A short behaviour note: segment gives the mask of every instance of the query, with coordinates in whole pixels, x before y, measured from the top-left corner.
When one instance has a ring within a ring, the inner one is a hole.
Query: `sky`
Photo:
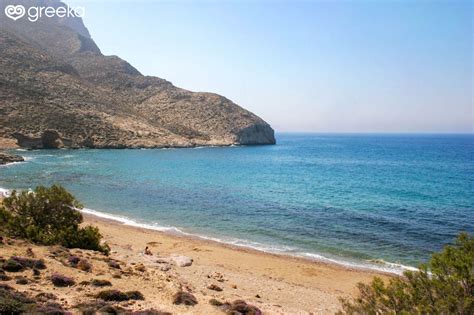
[[[116,55],[128,61],[143,74],[161,77],[180,87],[194,91],[214,92],[223,95],[266,120],[278,131],[349,132],[474,132],[473,85],[473,1],[301,1],[197,0],[193,1],[65,0],[70,6],[82,6],[86,9],[84,21],[95,41],[105,55]]]

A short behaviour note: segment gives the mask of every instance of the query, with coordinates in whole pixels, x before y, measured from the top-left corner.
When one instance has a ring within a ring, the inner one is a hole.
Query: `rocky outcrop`
[[[21,19],[13,22],[0,14],[0,138],[15,138],[20,146],[34,148],[87,147],[99,148],[180,147],[243,144],[275,144],[274,131],[265,121],[222,96],[212,93],[192,92],[176,87],[171,83],[161,78],[145,76],[127,62],[115,56],[104,56],[92,39],[80,18],[41,19],[34,23]],[[61,5],[58,0],[24,0],[24,5],[34,4]],[[0,0],[0,12],[4,10],[9,1]]]
[[[11,135],[17,140],[17,144],[21,147],[32,149],[56,149],[66,147],[74,147],[85,146],[83,141],[80,146],[79,144],[75,144],[72,140],[64,138],[55,130],[46,130],[40,134],[42,135],[36,137],[32,135],[25,135],[21,133],[16,132]]]
[[[0,152],[0,165],[3,165],[15,162],[20,162],[24,161],[24,158],[20,156],[16,155],[13,155]]]

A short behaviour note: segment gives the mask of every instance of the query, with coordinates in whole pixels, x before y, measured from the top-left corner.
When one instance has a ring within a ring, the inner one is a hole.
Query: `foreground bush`
[[[1,232],[11,236],[30,240],[36,243],[48,245],[58,244],[70,248],[80,248],[100,251],[107,254],[109,250],[108,246],[100,244],[102,236],[97,228],[90,226],[82,227],[78,226],[83,222],[82,214],[77,210],[83,207],[74,197],[62,187],[54,185],[49,188],[41,186],[37,187],[33,192],[24,191],[20,192],[13,191],[11,195],[3,200],[3,204],[0,208],[0,226],[2,226]]]
[[[380,278],[376,277],[370,285],[358,283],[359,297],[353,301],[342,299],[344,313],[351,314],[474,314],[474,238],[462,232],[456,240],[455,245],[447,246],[439,253],[434,254],[428,264],[420,266],[418,272],[404,272],[405,277],[390,279],[388,283],[384,283]]]

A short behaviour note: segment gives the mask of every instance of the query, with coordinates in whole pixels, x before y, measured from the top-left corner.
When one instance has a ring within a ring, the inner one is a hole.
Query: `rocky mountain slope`
[[[176,87],[164,79],[143,75],[127,62],[116,56],[104,56],[92,39],[80,18],[50,18],[44,17],[33,23],[24,17],[14,21],[3,15],[5,7],[12,1],[0,0],[0,138],[15,138],[20,146],[34,148],[79,147],[112,148],[157,147],[184,147],[200,145],[263,144],[275,144],[274,131],[265,121],[222,96],[212,93],[192,92]],[[57,0],[21,1],[26,8],[32,6],[65,6]]]

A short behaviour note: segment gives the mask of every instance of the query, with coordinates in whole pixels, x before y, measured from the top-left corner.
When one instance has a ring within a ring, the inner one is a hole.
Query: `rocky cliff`
[[[8,18],[3,14],[5,7],[12,2],[0,0],[0,138],[15,138],[20,146],[34,148],[79,147],[115,148],[156,147],[184,147],[200,145],[275,144],[274,131],[265,121],[222,96],[211,93],[192,92],[176,87],[164,79],[143,75],[127,62],[116,56],[104,56],[93,40],[80,18],[42,18],[33,23],[24,17],[15,21]],[[58,6],[65,5],[56,0],[46,0],[34,1],[21,1],[24,6]]]

